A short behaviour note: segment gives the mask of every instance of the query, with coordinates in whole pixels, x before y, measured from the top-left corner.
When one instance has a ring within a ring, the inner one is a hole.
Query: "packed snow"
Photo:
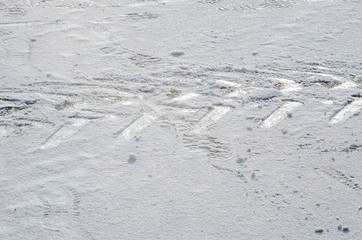
[[[46,0],[0,0],[0,239],[76,239],[166,239],[362,239],[362,0]]]

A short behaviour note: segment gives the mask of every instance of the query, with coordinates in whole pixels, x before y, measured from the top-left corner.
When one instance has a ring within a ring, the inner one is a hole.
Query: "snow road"
[[[293,239],[362,239],[362,153],[361,85],[362,81],[362,2],[357,0],[126,0],[64,0],[46,1],[0,0],[0,239]]]

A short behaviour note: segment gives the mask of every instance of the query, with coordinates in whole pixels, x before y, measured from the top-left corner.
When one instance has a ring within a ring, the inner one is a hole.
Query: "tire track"
[[[326,79],[320,80],[318,79],[316,82],[329,89],[343,90],[344,89],[352,89],[358,85],[354,83],[354,82],[346,80],[346,79],[340,76],[333,74],[328,73],[310,72],[306,72],[306,74],[311,75],[324,77]]]
[[[206,135],[194,135],[186,133],[184,134],[183,135],[183,144],[187,147],[193,149],[200,149],[206,152],[207,157],[210,159],[214,159],[218,160],[225,159],[229,159],[232,155],[229,148],[219,140],[217,138]]]
[[[220,3],[218,9],[224,11],[230,10],[239,11],[257,11],[271,9],[275,9],[290,8],[295,7],[298,3],[299,5],[299,1],[295,0],[259,0],[255,1],[229,1],[225,2],[225,6],[222,1]],[[218,3],[220,2],[215,2]]]
[[[231,110],[231,108],[222,106],[216,106],[202,117],[200,120],[183,120],[181,123],[177,124],[177,129],[181,132],[182,136],[182,142],[187,148],[194,149],[199,149],[205,152],[208,158],[218,160],[231,158],[232,154],[229,148],[221,141],[219,139],[208,134],[208,130],[211,126],[215,124],[226,114]]]
[[[295,83],[293,80],[282,78],[273,78],[271,79],[276,80],[280,83],[278,84],[276,84],[277,89],[284,93],[295,92],[297,92],[303,89],[302,88],[300,85],[300,84]]]
[[[345,121],[350,118],[354,115],[358,113],[362,107],[362,99],[357,99],[350,103],[349,103],[336,114],[331,118],[330,123],[333,124],[337,124],[342,122]]]
[[[206,130],[214,124],[218,122],[223,116],[224,115],[230,111],[231,109],[230,107],[220,106],[216,106],[207,114],[202,118],[196,126],[194,126],[192,132],[196,134],[198,134]]]
[[[75,119],[71,122],[67,122],[61,126],[51,134],[39,148],[40,149],[42,150],[54,148],[61,144],[67,140],[75,134],[80,131],[80,129],[90,121],[83,119]]]
[[[129,125],[124,129],[122,130],[117,133],[116,134],[120,140],[128,140],[132,138],[136,134],[146,128],[150,126],[156,119],[156,117],[147,113],[144,113],[144,114],[135,120]]]
[[[279,123],[281,121],[289,116],[289,114],[299,107],[303,105],[303,103],[297,102],[287,102],[276,110],[268,117],[264,120],[262,125],[260,126],[263,128],[269,128],[273,127]]]
[[[186,93],[186,94],[179,96],[176,97],[172,99],[172,102],[182,102],[192,99],[199,97],[200,95],[196,93]]]
[[[315,170],[320,172],[333,179],[341,183],[351,189],[358,191],[362,190],[362,188],[359,184],[355,182],[354,177],[354,176],[347,174],[344,173],[334,168],[330,167],[331,168],[315,168]]]

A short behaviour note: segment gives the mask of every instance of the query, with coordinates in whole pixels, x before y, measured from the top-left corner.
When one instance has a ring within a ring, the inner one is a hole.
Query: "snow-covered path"
[[[357,0],[154,0],[58,0],[52,1],[24,0],[0,0],[0,239],[312,239],[362,239],[362,90],[362,2]]]

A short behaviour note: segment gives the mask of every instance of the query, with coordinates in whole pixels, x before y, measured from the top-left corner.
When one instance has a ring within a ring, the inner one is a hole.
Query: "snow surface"
[[[56,0],[0,0],[0,239],[269,239],[362,239],[362,90],[362,1],[358,0]]]

